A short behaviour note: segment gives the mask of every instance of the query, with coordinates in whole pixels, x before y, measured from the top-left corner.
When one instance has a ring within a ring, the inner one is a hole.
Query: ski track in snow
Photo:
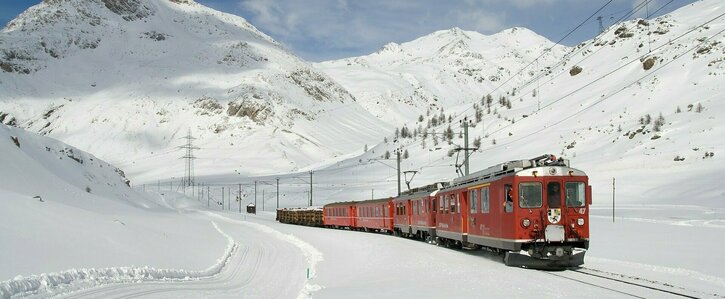
[[[158,269],[146,266],[142,267],[126,267],[92,268],[72,269],[60,272],[39,274],[26,277],[18,276],[11,280],[0,282],[0,298],[22,297],[29,296],[39,296],[43,297],[66,294],[77,291],[112,284],[117,284],[147,282],[172,282],[200,280],[218,275],[230,261],[237,250],[238,246],[231,237],[219,228],[216,223],[211,222],[217,231],[227,238],[228,244],[224,254],[216,263],[205,270],[199,271],[192,271],[181,269]]]
[[[323,288],[309,281],[316,276],[316,264],[324,259],[322,253],[313,246],[292,235],[283,233],[268,226],[229,218],[213,212],[201,211],[201,214],[214,219],[213,223],[216,229],[228,239],[230,244],[224,257],[224,261],[207,270],[201,275],[190,275],[191,272],[182,270],[158,270],[152,273],[167,271],[182,272],[186,275],[167,276],[149,275],[138,275],[129,277],[105,276],[97,274],[109,269],[89,269],[93,276],[85,275],[53,287],[38,287],[26,290],[16,289],[12,292],[1,294],[0,298],[11,297],[40,297],[57,296],[73,298],[131,298],[135,297],[172,298],[186,297],[195,298],[207,296],[237,298],[265,298],[274,297],[287,298],[295,296],[300,299],[311,298],[313,293]],[[217,225],[218,220],[235,226],[242,225],[252,230],[229,230],[234,237],[224,232]],[[42,275],[34,276],[37,285],[43,285]],[[290,258],[289,252],[300,251],[300,256]],[[303,282],[305,267],[309,272],[309,278]],[[280,277],[279,273],[287,271],[287,277]],[[254,242],[244,242],[244,240],[254,240]]]
[[[268,226],[256,223],[231,219],[212,212],[202,212],[208,215],[230,223],[245,225],[251,227],[268,234],[272,235],[281,240],[289,243],[295,246],[301,250],[307,260],[309,273],[308,281],[307,281],[297,297],[298,299],[305,298],[312,298],[312,293],[322,289],[322,287],[318,285],[309,283],[309,279],[316,277],[316,264],[324,260],[322,253],[310,244],[291,234],[285,234]]]

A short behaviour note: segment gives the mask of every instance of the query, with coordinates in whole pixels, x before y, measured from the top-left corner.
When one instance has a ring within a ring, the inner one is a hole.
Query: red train
[[[591,189],[585,172],[569,167],[569,160],[557,159],[552,155],[543,155],[534,159],[505,162],[447,183],[438,183],[414,189],[394,198],[334,203],[323,206],[323,222],[326,227],[385,232],[432,241],[448,246],[475,248],[481,247],[505,254],[504,261],[506,265],[536,268],[562,268],[582,265],[585,253],[589,243],[589,206],[591,202]]]

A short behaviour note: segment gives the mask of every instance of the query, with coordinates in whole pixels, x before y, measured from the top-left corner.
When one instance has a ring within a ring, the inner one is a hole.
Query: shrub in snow
[[[656,61],[657,57],[655,56],[648,58],[647,59],[643,61],[643,66],[644,70],[648,70],[652,68],[654,65]]]
[[[569,72],[571,76],[575,76],[582,72],[582,67],[576,65],[572,67]]]

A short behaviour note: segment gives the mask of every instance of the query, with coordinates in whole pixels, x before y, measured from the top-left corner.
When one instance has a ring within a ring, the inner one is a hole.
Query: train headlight
[[[584,224],[584,219],[582,218],[578,218],[577,223],[579,226],[583,226]]]
[[[522,226],[525,227],[529,227],[531,223],[529,219],[525,218],[522,221]]]

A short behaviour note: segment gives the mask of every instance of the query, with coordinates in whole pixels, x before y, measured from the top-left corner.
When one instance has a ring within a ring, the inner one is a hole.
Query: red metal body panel
[[[323,224],[328,227],[346,227],[350,228],[355,226],[355,206],[355,202],[343,202],[341,203],[336,203],[328,204],[323,207]]]
[[[394,207],[392,198],[387,198],[385,199],[380,199],[356,202],[355,205],[356,211],[354,215],[355,219],[355,228],[360,229],[393,231],[394,222],[393,218],[395,206]]]
[[[521,176],[513,174],[479,182],[445,189],[437,194],[436,234],[440,237],[461,242],[517,251],[524,243],[545,240],[545,228],[550,225],[563,226],[565,242],[589,242],[589,206],[591,194],[587,176],[560,175],[548,176]],[[521,189],[522,184],[537,187],[540,193],[540,203],[532,206],[525,200],[524,193]],[[558,193],[547,193],[549,186],[558,186]],[[510,188],[511,200],[507,205],[507,192]],[[580,196],[578,201],[570,200],[570,196]],[[525,218],[529,225],[524,227]],[[476,201],[471,209],[472,199]]]
[[[433,234],[436,227],[435,220],[436,211],[434,201],[435,197],[430,195],[430,192],[425,192],[415,195],[411,195],[403,197],[393,198],[394,210],[394,222],[395,226],[402,234],[406,234],[423,236],[421,232],[425,232],[425,236]]]

